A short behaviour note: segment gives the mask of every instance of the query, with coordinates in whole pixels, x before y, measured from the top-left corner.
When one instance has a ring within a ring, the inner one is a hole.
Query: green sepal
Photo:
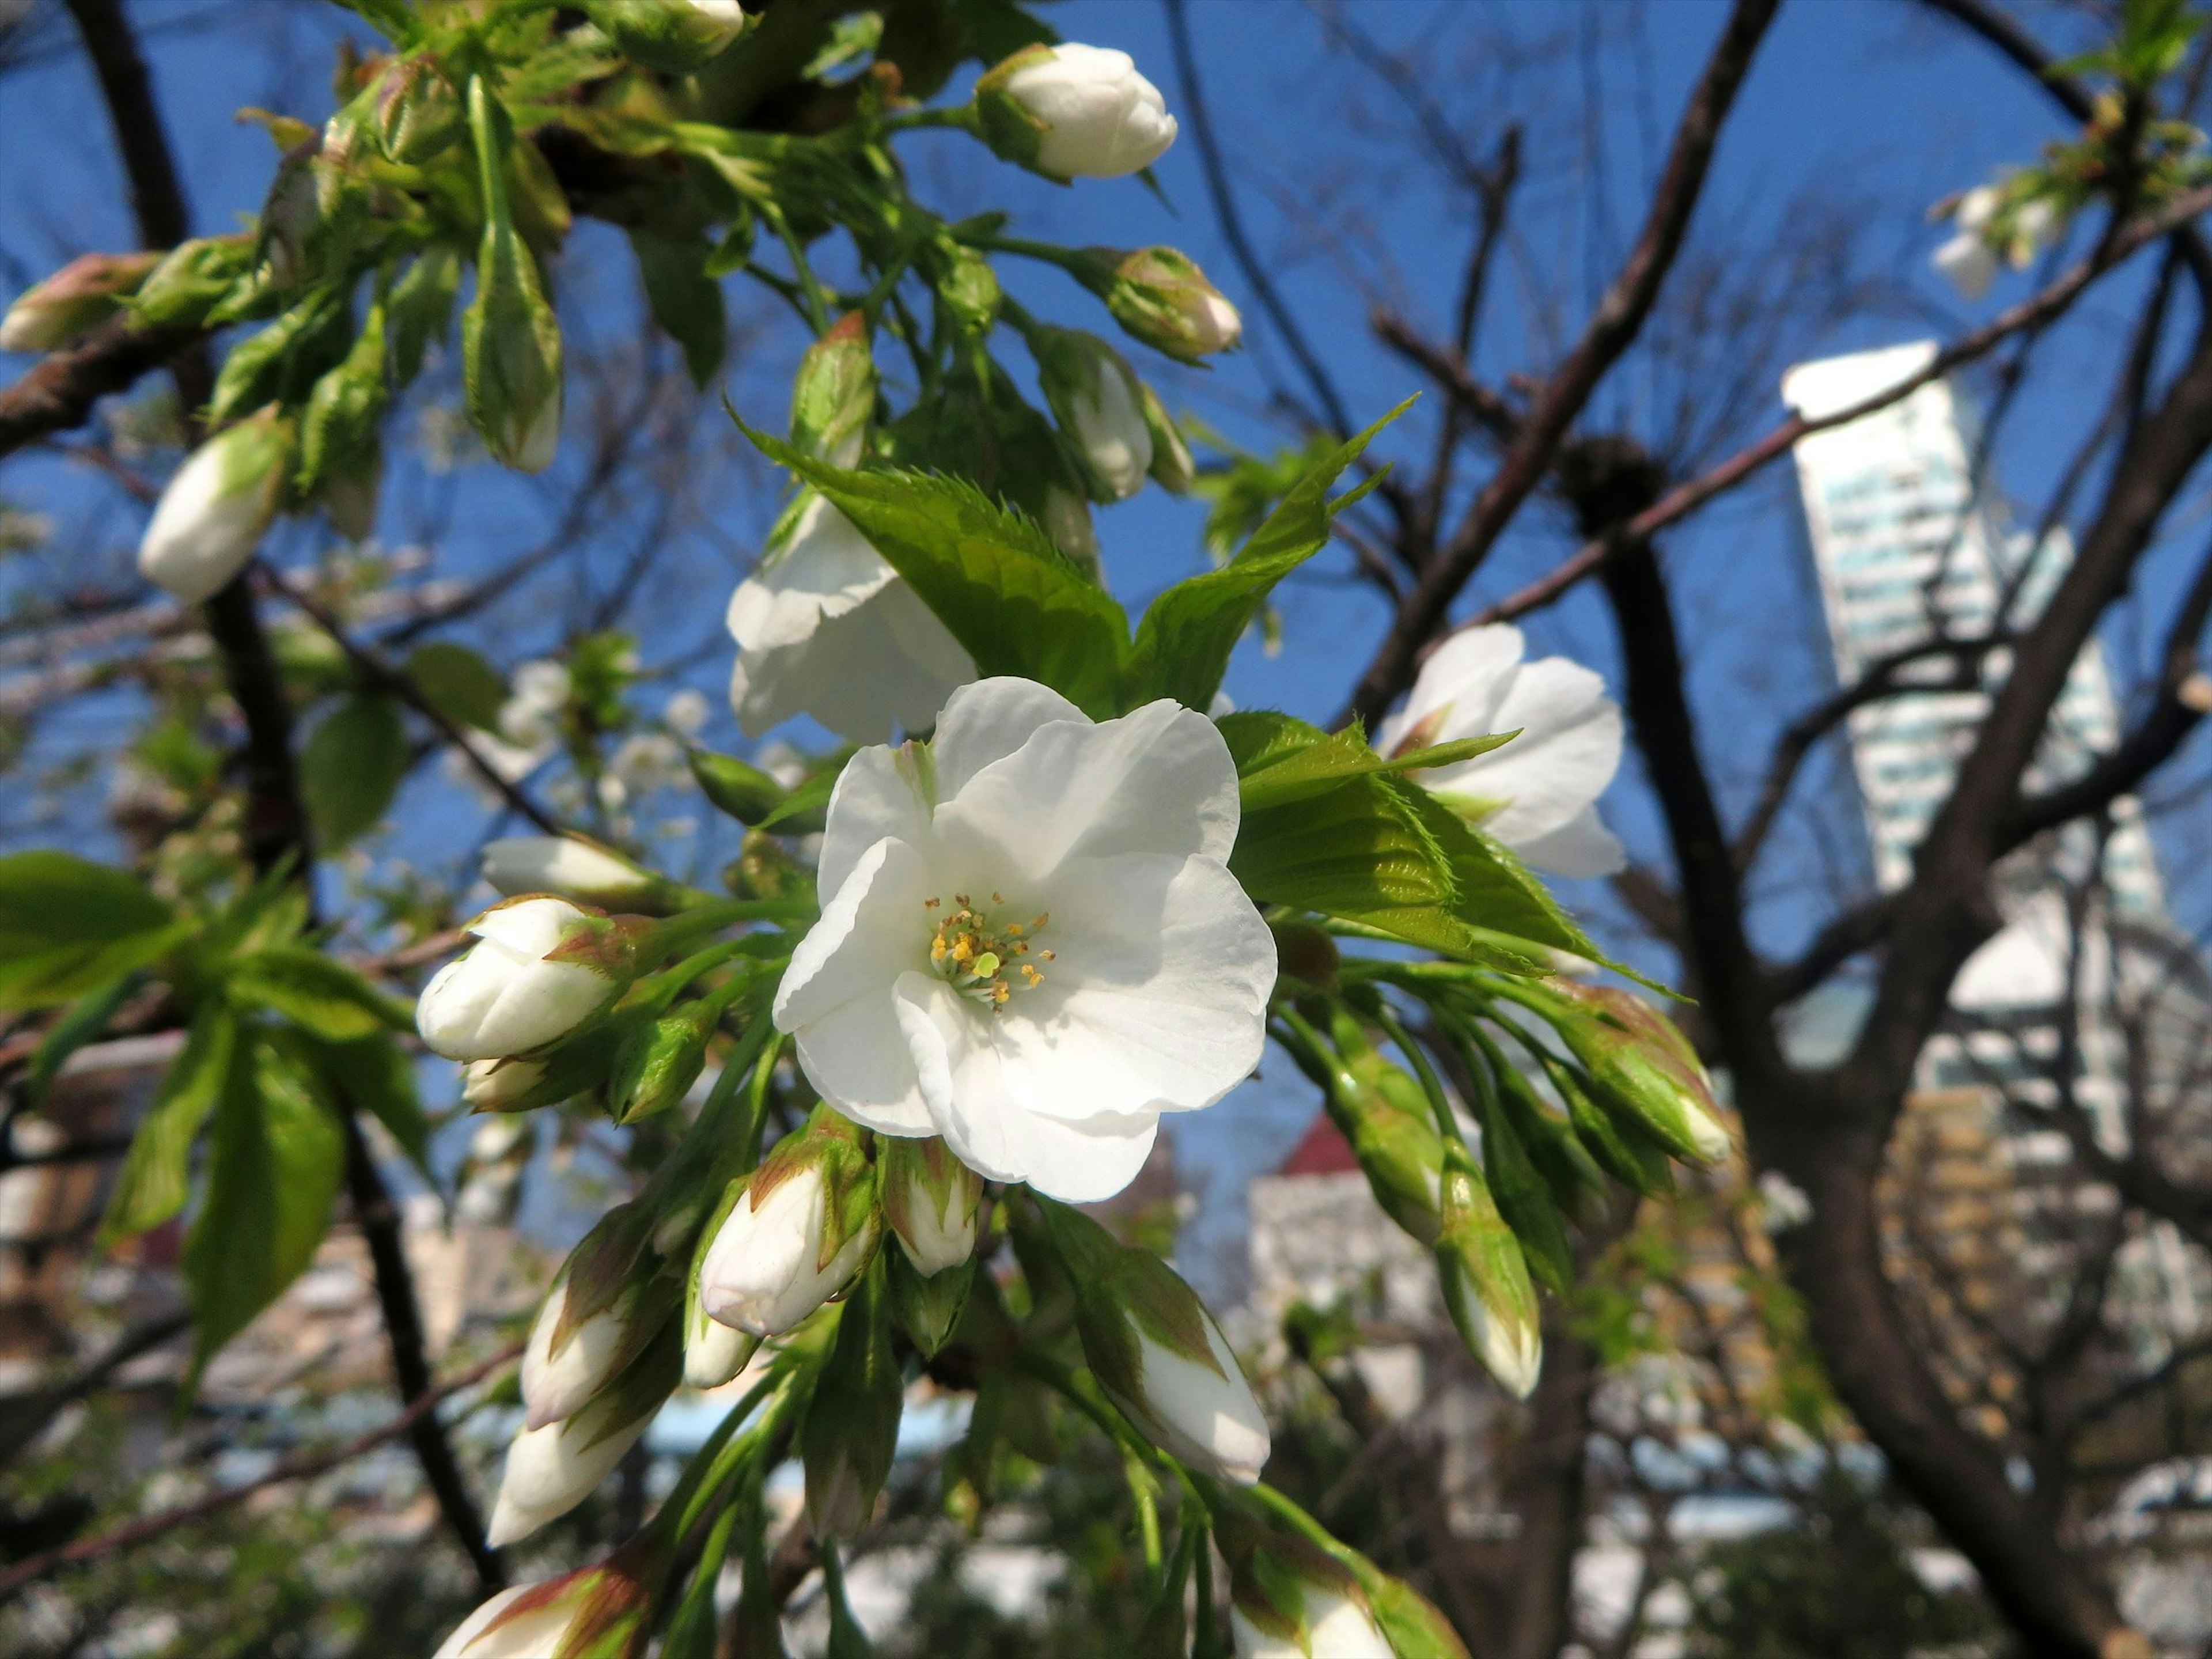
[[[817,1538],[851,1538],[867,1525],[894,1458],[905,1382],[891,1342],[891,1307],[886,1287],[886,1265],[880,1255],[858,1275],[838,1317],[836,1344],[810,1402],[799,1438],[810,1519]]]

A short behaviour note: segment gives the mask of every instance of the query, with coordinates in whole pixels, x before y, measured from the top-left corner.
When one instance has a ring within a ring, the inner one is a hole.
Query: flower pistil
[[[1031,989],[1042,984],[1044,976],[1036,963],[1022,959],[1032,956],[1032,940],[1049,922],[1049,912],[1041,913],[1028,922],[994,923],[993,912],[977,907],[967,893],[953,894],[954,909],[935,922],[930,948],[931,965],[957,989],[996,1012],[1003,1011],[1017,988]],[[926,911],[942,910],[942,898],[933,896],[923,902]],[[1034,951],[1037,962],[1051,962],[1055,955],[1049,948]],[[994,890],[990,903],[1002,910],[1007,901]]]

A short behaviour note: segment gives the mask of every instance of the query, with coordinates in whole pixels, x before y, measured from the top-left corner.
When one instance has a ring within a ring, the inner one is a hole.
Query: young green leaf
[[[1334,503],[1327,493],[1340,474],[1412,402],[1410,398],[1325,455],[1289,492],[1227,566],[1177,584],[1152,602],[1138,629],[1126,677],[1123,705],[1132,708],[1164,695],[1205,711],[1216,696],[1233,649],[1279,581],[1327,545],[1331,518],[1380,482],[1380,473]]]
[[[101,1235],[104,1241],[139,1234],[173,1217],[183,1208],[188,1194],[191,1146],[229,1080],[238,1031],[235,1016],[218,1001],[203,1006],[189,1030],[185,1043],[162,1080],[154,1101],[138,1126],[111,1195]]]
[[[897,471],[854,472],[832,467],[740,423],[757,447],[818,489],[855,525],[969,652],[981,675],[1018,675],[1051,686],[1096,718],[1114,715],[1128,639],[1127,617],[1113,598],[1078,570],[1033,523],[994,504],[972,485],[957,478]]]
[[[384,696],[356,696],[341,704],[319,725],[301,750],[301,786],[318,839],[327,847],[339,848],[374,827],[389,806],[409,764],[408,747],[398,704]]]
[[[681,348],[693,382],[702,389],[709,384],[720,365],[727,346],[727,324],[722,290],[703,269],[713,250],[699,238],[675,238],[634,229],[630,236],[647,300],[655,321]]]
[[[433,641],[416,647],[406,659],[405,670],[412,683],[431,705],[454,723],[495,733],[500,714],[507,697],[507,685],[496,669],[475,650],[452,641]]]
[[[228,967],[228,987],[234,997],[270,1008],[327,1042],[348,1042],[366,1037],[380,1030],[411,1030],[415,1023],[410,1011],[380,993],[356,970],[318,951],[301,945],[264,949],[235,959]]]
[[[337,1111],[309,1068],[279,1044],[264,1043],[237,1048],[216,1112],[206,1192],[183,1253],[183,1271],[194,1325],[193,1382],[211,1356],[270,1304],[308,1266],[325,1231],[343,1173],[345,1147]]]
[[[153,960],[176,942],[175,915],[169,905],[127,873],[56,850],[34,850],[0,857],[0,1008],[21,1009],[58,1005],[107,985]]]

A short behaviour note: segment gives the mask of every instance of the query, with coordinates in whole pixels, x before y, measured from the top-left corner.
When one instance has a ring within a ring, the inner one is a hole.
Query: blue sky
[[[1782,415],[1773,376],[1790,360],[1956,331],[2028,287],[2010,276],[1984,307],[1965,308],[1926,271],[1928,203],[2021,160],[2063,131],[2045,98],[1989,52],[1901,0],[1794,0],[1765,46],[1721,151],[1686,255],[1725,279],[1751,280],[1775,250],[1836,234],[1834,270],[1803,265],[1769,279],[1804,296],[1826,278],[1854,293],[1847,317],[1808,315],[1775,341],[1705,348],[1760,368],[1724,434],[1731,447]],[[1510,118],[1528,123],[1517,245],[1502,267],[1476,358],[1486,374],[1541,368],[1582,318],[1630,239],[1675,118],[1726,9],[1711,0],[1571,5],[1483,0],[1364,0],[1346,15],[1386,50],[1413,53],[1427,95],[1484,150]],[[1439,331],[1469,238],[1469,209],[1407,156],[1404,113],[1376,80],[1328,48],[1321,13],[1290,0],[1196,0],[1193,21],[1214,114],[1255,237],[1358,419],[1372,418],[1417,386],[1412,373],[1375,343],[1364,319],[1378,301]],[[1692,629],[1694,683],[1724,781],[1741,788],[1763,764],[1766,742],[1826,672],[1787,467],[1781,468],[1664,541]],[[135,5],[201,233],[225,230],[258,204],[273,157],[265,137],[232,115],[252,103],[318,116],[328,108],[329,42],[356,23],[333,8],[156,0]],[[920,186],[950,206],[1009,205],[1023,234],[1072,243],[1178,243],[1247,309],[1252,349],[1203,375],[1145,362],[1171,402],[1255,447],[1281,438],[1267,399],[1286,363],[1215,232],[1188,136],[1158,167],[1164,204],[1132,181],[1060,189],[1011,173],[956,135],[921,135],[908,150]],[[81,63],[57,53],[0,80],[0,290],[72,252],[132,241],[107,128]],[[1240,703],[1331,716],[1382,626],[1382,606],[1335,559],[1285,595],[1283,653],[1239,653],[1228,688]],[[773,506],[763,474],[744,470],[708,522],[678,526],[684,549],[648,606],[647,659],[693,659],[690,678],[718,693],[728,663],[713,652],[714,620]],[[2137,273],[2112,284],[2029,381],[1998,463],[1999,487],[2033,508],[2061,467],[2086,402],[2102,397]],[[1229,1246],[1243,1177],[1278,1159],[1312,1109],[1304,1091],[1265,1081],[1182,1126],[1184,1161],[1210,1182],[1196,1242],[1200,1255]],[[544,532],[547,506],[537,489],[477,469],[444,479],[399,468],[392,514],[436,526],[446,568],[483,569]],[[1100,516],[1108,573],[1132,606],[1200,565],[1198,507],[1152,492]],[[77,468],[35,454],[0,468],[0,498],[58,512],[88,568],[121,558],[136,536],[137,511]],[[1179,106],[1163,10],[1151,0],[1063,0],[1046,11],[1065,37],[1126,48]],[[602,228],[584,228],[559,275],[571,325],[628,318],[634,305]],[[1645,434],[1665,432],[1680,376],[1647,353],[1607,388],[1592,418]],[[477,832],[461,806],[434,781],[410,795],[398,851],[459,864]],[[742,349],[730,390],[750,415],[776,422],[798,342],[785,321]],[[1571,549],[1567,527],[1538,507],[1477,584],[1477,601],[1506,592]],[[1612,667],[1610,623],[1581,597],[1530,623],[1533,644]],[[551,645],[575,613],[576,591],[558,588],[479,640],[506,662]],[[1796,890],[1821,874],[1810,846],[1787,854],[1761,926],[1778,945],[1802,933],[1818,911]],[[1053,319],[1106,330],[1103,316],[1054,272],[1008,270],[1015,291]],[[1653,848],[1650,812],[1631,775],[1607,803],[1633,844]],[[1377,447],[1421,459],[1431,409],[1420,409]],[[2130,662],[2148,648],[2120,630],[2108,642]],[[295,560],[314,550],[296,534],[276,550]],[[2172,580],[2158,562],[2145,578],[2154,596]],[[726,714],[709,739],[737,746]]]

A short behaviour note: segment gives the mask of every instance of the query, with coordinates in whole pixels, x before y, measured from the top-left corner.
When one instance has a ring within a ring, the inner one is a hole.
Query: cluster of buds
[[[1173,144],[1178,128],[1158,88],[1139,71],[1127,52],[1072,43],[1030,46],[1001,61],[980,79],[971,109],[976,131],[1001,157],[1065,184],[1079,177],[1111,178],[1138,173],[1155,162]]]
[[[1603,1109],[1628,1123],[1676,1158],[1696,1165],[1716,1164],[1729,1157],[1734,1144],[1718,1115],[1710,1078],[1686,1036],[1645,1000],[1617,988],[1583,984],[1563,979],[1547,983],[1542,1000],[1546,1016],[1585,1075],[1590,1093]]]

